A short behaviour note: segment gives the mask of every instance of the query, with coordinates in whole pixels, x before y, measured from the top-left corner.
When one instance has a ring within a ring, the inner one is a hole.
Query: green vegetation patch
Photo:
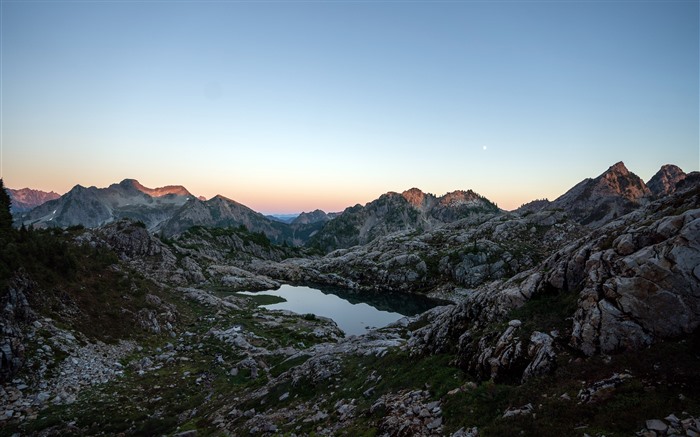
[[[11,234],[11,242],[0,248],[0,263],[3,267],[0,278],[2,287],[7,287],[12,276],[21,271],[34,282],[24,291],[33,308],[43,316],[54,318],[66,327],[80,331],[88,337],[108,342],[129,338],[141,338],[147,335],[145,330],[133,329],[138,325],[138,313],[143,310],[158,312],[163,310],[146,297],[150,294],[161,296],[163,291],[151,281],[139,274],[120,266],[118,256],[108,248],[75,243],[73,239],[85,230],[77,227],[65,231],[57,229],[43,230],[31,230],[23,229]]]
[[[552,330],[558,330],[564,332],[571,329],[571,319],[577,308],[578,293],[570,292],[554,292],[550,293],[540,293],[535,295],[522,306],[511,311],[506,320],[516,319],[524,322],[520,329],[523,336],[529,337],[532,332],[536,331],[549,332]]]
[[[256,294],[250,295],[246,294],[234,293],[231,295],[238,297],[246,299],[253,302],[255,305],[259,306],[275,304],[288,301],[282,297],[278,296],[263,294]]]

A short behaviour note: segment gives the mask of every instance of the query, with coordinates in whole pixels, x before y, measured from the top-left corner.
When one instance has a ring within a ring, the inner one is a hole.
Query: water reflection
[[[405,316],[410,316],[418,314],[440,304],[440,302],[421,296],[397,293],[378,292],[374,293],[332,288],[315,288],[304,286],[294,286],[284,284],[279,289],[255,293],[247,292],[241,294],[262,294],[282,297],[287,301],[263,306],[269,309],[280,309],[292,311],[301,314],[311,313],[333,319],[347,335],[357,335],[365,333],[367,329],[383,327]]]

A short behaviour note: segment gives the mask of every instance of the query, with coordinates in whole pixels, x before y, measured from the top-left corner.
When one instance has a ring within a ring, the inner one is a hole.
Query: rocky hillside
[[[200,226],[214,228],[226,228],[243,226],[250,231],[262,233],[273,242],[281,244],[285,242],[292,243],[294,239],[294,233],[290,225],[269,218],[237,202],[222,196],[216,196],[206,201],[195,199],[188,203],[178,210],[159,227],[158,231],[168,237],[180,235],[193,226]]]
[[[127,220],[121,220],[98,229],[86,230],[75,240],[79,243],[99,247],[107,247],[114,251],[120,259],[155,282],[167,286],[180,286],[191,285],[215,288],[222,287],[230,291],[241,290],[264,290],[278,288],[279,282],[236,266],[245,266],[255,260],[278,261],[300,254],[298,249],[273,244],[263,233],[251,233],[243,227],[235,228],[207,228],[196,226],[173,238],[157,237],[135,222]]]
[[[471,288],[498,279],[509,278],[538,264],[549,254],[585,232],[579,224],[566,220],[566,214],[554,211],[542,211],[522,216],[513,213],[483,214],[473,216],[423,232],[405,231],[378,238],[367,244],[346,249],[339,249],[319,258],[301,258],[285,260],[283,265],[259,261],[247,267],[258,272],[281,280],[325,284],[360,290],[376,290],[429,293],[435,296],[450,296],[458,289],[466,287]]]
[[[27,188],[23,188],[21,189],[8,189],[7,191],[12,202],[11,207],[11,212],[14,214],[25,212],[30,210],[48,201],[56,199],[61,196],[53,191],[49,192]]]
[[[459,305],[427,315],[429,323],[415,333],[411,343],[415,353],[453,351],[464,368],[484,378],[512,377],[514,372],[523,380],[552,371],[557,361],[557,355],[571,348],[586,356],[640,350],[654,343],[692,334],[700,325],[700,187],[697,183],[685,187],[674,194],[619,218],[556,251],[540,264],[505,281],[492,282],[476,289]],[[540,318],[524,324],[514,316],[538,310]],[[494,329],[498,320],[507,323],[506,327]],[[538,301],[548,302],[545,307],[537,308]]]
[[[628,170],[622,162],[618,162],[596,178],[582,181],[550,204],[549,208],[564,210],[580,223],[594,227],[632,211],[645,201],[651,194],[643,180]]]
[[[471,191],[457,191],[438,197],[414,188],[401,193],[389,192],[364,206],[358,205],[348,208],[336,218],[330,221],[310,239],[307,245],[326,252],[336,249],[349,247],[368,243],[377,238],[399,231],[415,230],[420,231],[431,229],[439,225],[452,222],[471,215],[496,213],[500,211],[495,204]]]

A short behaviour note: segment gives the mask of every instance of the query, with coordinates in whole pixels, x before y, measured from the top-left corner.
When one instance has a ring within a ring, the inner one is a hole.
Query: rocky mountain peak
[[[410,189],[403,192],[402,195],[410,204],[416,207],[420,207],[425,202],[426,194],[419,189],[414,187]]]
[[[551,203],[549,207],[565,210],[581,223],[596,227],[629,212],[644,202],[651,192],[642,179],[627,169],[623,162],[618,162],[594,179],[585,179]]]
[[[235,204],[239,204],[239,203],[233,200],[222,195],[217,194],[206,202],[211,204],[216,203]]]
[[[162,197],[168,195],[189,196],[193,196],[186,188],[180,185],[171,185],[155,188],[149,188],[144,186],[135,179],[124,179],[119,185],[128,189],[134,189],[143,193],[147,194],[152,197]]]
[[[471,190],[464,191],[462,190],[457,190],[446,194],[439,199],[441,205],[452,205],[452,206],[474,202],[479,200],[479,196]]]
[[[675,165],[667,164],[662,166],[658,172],[647,182],[647,186],[655,196],[662,196],[670,194],[674,192],[676,188],[676,184],[686,178],[686,174],[682,169]]]
[[[136,180],[132,179],[125,179],[117,184],[112,184],[107,188],[112,190],[117,191],[128,193],[128,195],[139,195],[145,192],[140,189],[141,185]]]
[[[618,162],[597,178],[593,180],[593,194],[601,196],[618,196],[633,201],[652,194],[642,179],[627,169],[623,162]]]
[[[610,173],[614,173],[622,175],[626,175],[630,174],[630,173],[623,161],[619,161],[610,167],[609,168],[604,174]]]

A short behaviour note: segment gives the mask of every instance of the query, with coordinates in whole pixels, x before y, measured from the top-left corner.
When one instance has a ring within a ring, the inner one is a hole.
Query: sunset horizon
[[[437,194],[469,188],[510,210],[537,198],[556,198],[581,180],[598,175],[619,160],[646,181],[664,164],[675,164],[687,172],[700,170],[698,2],[282,2],[1,2],[1,174],[8,186],[66,192],[76,184],[104,187],[130,176],[149,186],[177,184],[208,198],[220,194],[264,213],[286,213],[318,208],[331,211],[371,201],[386,192],[416,188]]]
[[[232,191],[228,195],[223,191],[209,191],[205,194],[186,185],[172,181],[149,183],[145,183],[142,179],[134,177],[126,177],[101,185],[86,183],[77,183],[64,190],[34,186],[15,186],[5,180],[5,187],[15,189],[22,189],[26,188],[49,192],[53,191],[60,195],[64,195],[73,188],[78,185],[88,188],[93,187],[101,189],[128,179],[136,180],[144,186],[153,189],[169,186],[181,186],[188,190],[194,197],[201,197],[209,200],[217,196],[221,196],[244,205],[256,211],[266,215],[290,215],[313,211],[318,209],[328,213],[341,212],[347,208],[357,205],[364,205],[389,192],[401,193],[412,188],[417,188],[425,193],[429,193],[439,197],[452,192],[472,190],[497,204],[502,210],[511,211],[531,201],[545,199],[552,201],[559,197],[579,182],[585,179],[597,177],[616,163],[611,163],[603,168],[599,169],[575,182],[559,193],[552,196],[541,195],[535,194],[528,198],[518,198],[510,203],[505,199],[491,197],[476,189],[469,187],[458,187],[441,191],[432,191],[423,187],[415,185],[402,188],[392,188],[381,190],[374,194],[368,194],[369,198],[353,200],[353,193],[347,193],[347,203],[328,195],[328,199],[319,198],[313,193],[302,193],[299,198],[287,198],[280,200],[280,196],[274,197],[271,193],[255,194],[246,201],[242,200]],[[625,163],[625,165],[631,173],[637,174],[642,180],[647,181],[664,165],[677,165],[669,162],[661,165],[655,171],[648,175],[639,174]],[[306,205],[308,206],[299,208],[294,205]],[[263,201],[271,197],[267,204]],[[336,209],[332,205],[340,205]],[[678,166],[683,170],[683,166]]]

